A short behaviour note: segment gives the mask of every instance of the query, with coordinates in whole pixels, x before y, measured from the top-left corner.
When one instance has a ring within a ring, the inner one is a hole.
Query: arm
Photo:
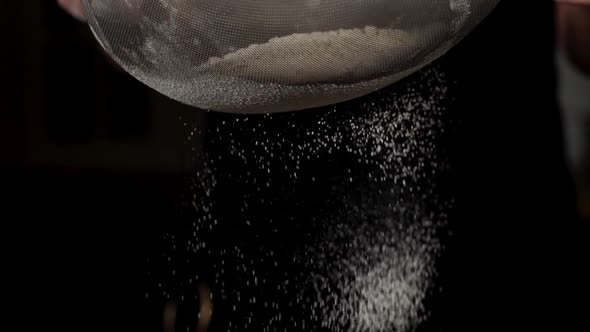
[[[561,45],[572,62],[582,71],[590,75],[590,0],[561,0],[557,6],[557,13],[558,35]]]

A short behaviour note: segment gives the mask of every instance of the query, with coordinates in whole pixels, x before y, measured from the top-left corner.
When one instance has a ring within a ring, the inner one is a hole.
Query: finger
[[[81,0],[57,0],[58,4],[71,15],[79,20],[84,21],[85,21],[85,18],[82,7]]]

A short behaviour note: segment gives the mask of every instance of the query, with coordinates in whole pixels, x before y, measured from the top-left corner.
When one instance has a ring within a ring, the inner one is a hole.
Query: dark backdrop
[[[190,149],[181,149],[188,134],[184,122],[205,126],[204,114],[173,102],[151,91],[110,64],[98,49],[87,28],[61,12],[51,0],[36,1],[3,1],[0,7],[7,18],[0,20],[5,38],[2,48],[3,100],[0,123],[1,183],[3,198],[0,215],[6,245],[4,270],[10,277],[6,302],[19,313],[21,329],[58,328],[68,330],[119,330],[144,331],[159,330],[161,308],[147,307],[143,300],[146,258],[158,254],[162,231],[181,214],[179,205],[191,167]],[[544,110],[557,105],[519,100],[519,94],[546,96],[554,92],[539,82],[540,90],[522,83],[537,75],[532,66],[507,80],[500,74],[508,65],[516,71],[520,66],[509,52],[500,52],[503,46],[527,50],[515,57],[520,61],[550,62],[551,42],[535,42],[533,26],[525,19],[520,33],[531,37],[529,41],[544,51],[546,56],[536,57],[537,49],[520,47],[527,40],[516,38],[511,30],[483,30],[484,42],[470,39],[468,52],[460,48],[446,62],[457,61],[457,77],[470,79],[480,74],[495,78],[484,83],[489,90],[504,84],[507,100],[477,100],[486,96],[486,90],[470,86],[463,87],[472,93],[463,112],[468,123],[476,125],[466,129],[462,136],[485,143],[480,150],[472,150],[467,139],[456,143],[457,158],[466,155],[499,167],[502,172],[483,174],[466,162],[457,170],[464,207],[465,230],[479,233],[485,241],[479,244],[467,241],[458,245],[482,247],[494,241],[494,236],[503,234],[503,227],[511,227],[514,232],[502,252],[516,270],[525,271],[518,256],[512,256],[510,250],[531,243],[556,254],[539,242],[550,237],[554,225],[543,222],[544,209],[554,202],[541,191],[551,187],[569,195],[568,184],[558,179],[540,182],[546,171],[562,170],[564,166],[558,157],[549,164],[542,163],[547,154],[561,155],[558,113]],[[489,228],[471,226],[467,217],[480,213],[491,226],[503,216],[494,207],[495,194],[480,189],[484,186],[497,187],[512,181],[521,183],[520,190],[507,189],[504,197],[518,212],[502,225]],[[560,276],[557,270],[537,280],[519,278],[527,292],[538,289],[553,276],[559,276],[555,281],[563,284],[581,277]],[[469,109],[469,105],[481,105],[488,115],[498,111],[510,97],[517,102],[508,110],[517,111],[512,118],[484,116]],[[484,66],[466,62],[457,54],[462,51],[492,60],[495,50],[498,62]],[[478,286],[477,281],[465,276],[455,282],[466,282],[464,298],[482,298],[469,292],[469,286]],[[535,272],[542,273],[546,261],[536,252]],[[515,14],[504,17],[513,27],[522,18]],[[551,292],[570,291],[577,288],[551,285]],[[527,160],[524,150],[542,167],[517,162]],[[580,264],[578,256],[569,256],[563,264]],[[512,313],[518,312],[520,302],[507,302]],[[509,224],[527,216],[531,210],[534,217],[522,223]],[[503,160],[491,158],[490,151],[508,156]],[[523,294],[519,298],[542,298],[544,294]],[[486,264],[477,260],[475,268],[488,271]],[[494,141],[497,126],[506,134]],[[562,204],[566,210],[571,199],[563,196]],[[567,238],[561,237],[554,245],[566,245]],[[515,294],[521,289],[519,284],[510,284]],[[535,308],[522,308],[532,318]],[[211,116],[211,121],[221,121],[226,116]],[[489,302],[486,309],[502,309]],[[491,294],[501,286],[482,291]],[[472,195],[473,190],[481,190],[482,196]],[[567,302],[567,308],[583,308]],[[469,313],[477,313],[479,308],[470,308]],[[493,258],[494,251],[483,252]],[[526,239],[530,234],[543,236]],[[522,6],[516,13],[526,12]],[[508,44],[499,38],[507,37]],[[519,138],[520,146],[513,144]]]
[[[66,330],[144,330],[159,330],[161,311],[152,312],[143,306],[146,257],[157,251],[163,225],[174,221],[190,168],[190,149],[183,149],[188,132],[185,122],[201,125],[205,121],[194,110],[174,102],[152,91],[112,65],[99,49],[87,26],[74,20],[58,8],[54,1],[1,1],[3,40],[2,47],[2,104],[0,112],[0,184],[3,200],[0,211],[7,246],[5,270],[12,281],[6,301],[15,303],[11,307],[24,316],[19,321],[22,330],[59,327]]]

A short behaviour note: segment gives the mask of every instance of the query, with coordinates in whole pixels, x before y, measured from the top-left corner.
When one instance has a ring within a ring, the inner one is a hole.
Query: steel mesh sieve
[[[150,87],[178,101],[200,108],[218,111],[255,113],[300,110],[341,102],[366,94],[400,80],[438,58],[464,37],[492,10],[500,0],[201,0],[83,0],[84,10],[92,30],[102,46],[125,70]]]

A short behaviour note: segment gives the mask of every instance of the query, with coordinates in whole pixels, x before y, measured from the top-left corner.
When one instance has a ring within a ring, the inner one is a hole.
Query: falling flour
[[[174,271],[185,271],[160,286],[157,278],[150,299],[182,293],[188,297],[196,285],[205,282],[211,286],[215,314],[224,319],[211,322],[222,330],[261,331],[398,332],[415,331],[429,316],[424,304],[436,291],[436,261],[444,247],[439,235],[447,228],[447,213],[453,201],[438,194],[436,178],[445,173],[445,159],[437,145],[446,128],[443,115],[448,99],[446,75],[432,67],[404,84],[346,104],[310,113],[296,113],[261,116],[220,116],[201,133],[196,125],[187,136],[190,147],[194,139],[206,135],[210,147],[195,156],[195,170],[185,212],[191,216],[184,231],[170,234],[168,257],[163,263]]]

